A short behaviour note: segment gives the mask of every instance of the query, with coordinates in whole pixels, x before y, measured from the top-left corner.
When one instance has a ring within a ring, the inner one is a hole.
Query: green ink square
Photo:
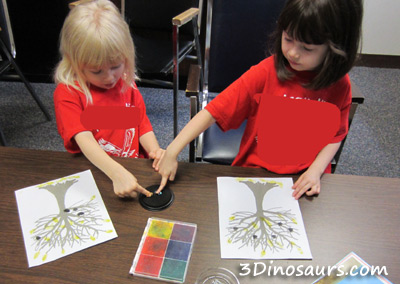
[[[160,276],[160,278],[175,280],[182,282],[184,281],[186,269],[187,267],[187,262],[185,261],[176,260],[165,258],[164,261],[161,271]]]

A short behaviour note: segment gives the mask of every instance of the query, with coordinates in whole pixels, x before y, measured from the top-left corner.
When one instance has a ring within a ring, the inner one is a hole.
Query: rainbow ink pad
[[[158,194],[153,193],[159,188],[159,185],[153,185],[146,188],[146,189],[154,194],[150,197],[148,197],[143,194],[139,194],[139,202],[144,209],[151,211],[160,211],[165,209],[169,207],[172,203],[174,199],[174,195],[172,191],[171,191],[169,187],[166,187]]]
[[[196,224],[153,218],[149,218],[138,249],[135,256],[132,266],[129,273],[137,276],[155,279],[163,281],[178,283],[184,283],[192,251],[197,229]]]

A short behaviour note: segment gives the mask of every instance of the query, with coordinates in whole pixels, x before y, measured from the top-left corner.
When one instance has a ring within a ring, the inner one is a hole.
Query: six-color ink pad
[[[178,283],[183,283],[185,279],[192,251],[197,229],[197,224],[174,221],[156,218],[149,218],[130,271],[132,275]]]

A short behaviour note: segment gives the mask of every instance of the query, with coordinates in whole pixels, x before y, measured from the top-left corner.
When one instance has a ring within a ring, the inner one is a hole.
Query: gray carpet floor
[[[351,79],[357,84],[365,98],[364,104],[360,105],[354,119],[337,168],[336,173],[367,176],[400,177],[400,69],[392,69],[361,67],[355,67],[350,73]],[[47,121],[23,84],[18,82],[0,82],[0,126],[4,133],[8,146],[21,148],[44,149],[59,151],[65,151],[62,141],[57,132],[52,97],[55,88],[55,84],[36,83],[32,85],[53,117],[53,121]],[[172,140],[172,90],[140,87],[140,89],[145,101],[148,114],[161,147],[165,148]],[[189,121],[189,101],[181,90],[178,101],[179,131]],[[188,147],[179,155],[179,160],[188,161]]]

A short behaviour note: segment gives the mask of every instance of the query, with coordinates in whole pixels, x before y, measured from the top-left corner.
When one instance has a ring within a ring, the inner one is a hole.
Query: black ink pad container
[[[169,187],[166,187],[158,194],[153,193],[159,188],[159,185],[155,184],[157,185],[153,185],[146,188],[146,189],[154,194],[150,197],[146,197],[143,193],[139,195],[139,202],[144,209],[151,211],[159,211],[163,210],[167,208],[172,204],[174,199],[174,195],[172,191],[171,191]]]

